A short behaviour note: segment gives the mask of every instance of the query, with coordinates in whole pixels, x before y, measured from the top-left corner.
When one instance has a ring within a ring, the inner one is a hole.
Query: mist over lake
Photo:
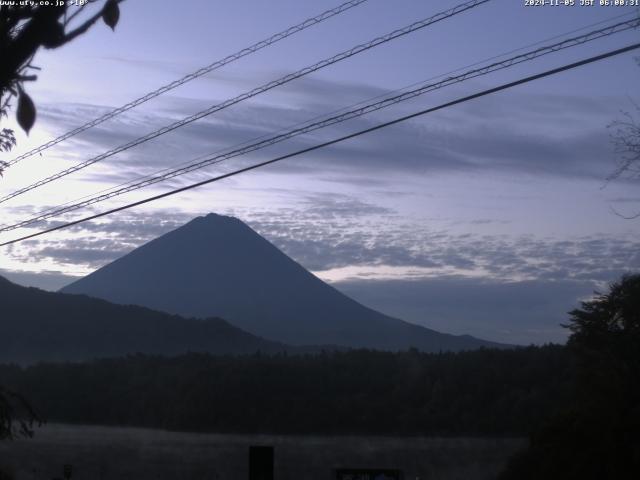
[[[525,440],[516,438],[441,438],[360,436],[322,436],[226,435],[181,433],[146,429],[50,424],[40,429],[33,440],[20,440],[11,445],[0,444],[0,464],[8,465],[15,470],[16,480],[61,476],[63,464],[73,464],[73,478],[80,480],[90,479],[191,480],[248,478],[248,451],[250,445],[274,445],[274,476],[280,480],[318,480],[331,479],[335,468],[346,467],[403,469],[406,479],[441,480],[493,480],[510,455],[526,444]]]

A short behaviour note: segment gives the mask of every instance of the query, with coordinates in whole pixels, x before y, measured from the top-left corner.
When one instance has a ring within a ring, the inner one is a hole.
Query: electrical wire
[[[429,92],[484,75],[508,68],[543,56],[632,29],[640,25],[640,18],[621,22],[593,31],[527,52],[454,76],[446,78],[440,82],[423,84],[418,88],[395,95],[321,120],[304,125],[260,141],[197,161],[193,161],[184,166],[148,177],[136,182],[130,182],[121,187],[79,202],[55,207],[38,215],[14,224],[0,227],[0,232],[10,231],[23,227],[66,213],[182,175],[276,144],[294,137],[365,115],[411,99]]]
[[[307,153],[409,120],[424,115],[520,85],[599,61],[640,48],[640,42],[631,45],[588,58],[569,64],[526,77],[436,106],[407,115],[325,142],[265,161],[167,192],[80,219],[62,224],[51,228],[2,243],[0,246],[6,246],[43,235],[138,206],[212,183],[275,163],[280,161]]]
[[[606,19],[583,26],[573,30],[537,41],[481,60],[411,84],[401,88],[386,92],[329,112],[317,115],[303,123],[308,123],[327,116],[328,115],[336,115],[380,98],[406,91],[426,82],[445,77],[464,70],[523,50],[585,30],[615,20],[625,17],[632,16],[637,17],[636,13],[630,12],[613,16]],[[152,174],[141,176],[136,178],[63,203],[53,208],[42,213],[47,213],[50,211],[63,206],[72,204],[94,196],[116,190],[120,188],[154,176],[171,171],[173,167],[167,167]],[[224,152],[268,138],[271,134],[263,134],[230,147],[214,152],[216,154]],[[184,166],[203,159],[211,155],[211,153],[207,153],[189,161],[179,163],[177,166]],[[277,134],[287,131],[287,127],[275,131]],[[0,230],[8,225],[4,224],[0,226]]]
[[[63,177],[81,170],[112,156],[134,147],[200,119],[277,87],[368,50],[406,35],[476,7],[492,0],[471,0],[439,13],[364,43],[326,59],[263,85],[219,104],[214,105],[206,109],[125,144],[38,181],[26,187],[22,188],[0,198],[0,204]]]
[[[6,163],[8,168],[20,161],[43,151],[59,143],[100,124],[152,99],[195,79],[280,41],[361,4],[369,0],[350,0],[332,9],[326,11],[314,17],[309,18],[300,23],[219,60],[188,74],[181,78],[159,88],[122,106],[110,111],[99,117],[57,137],[25,153],[18,156]]]

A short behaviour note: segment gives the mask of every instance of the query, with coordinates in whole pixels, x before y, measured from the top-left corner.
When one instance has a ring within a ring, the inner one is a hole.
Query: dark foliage
[[[31,63],[37,51],[41,48],[54,49],[62,46],[85,33],[101,18],[111,29],[115,28],[119,18],[119,4],[124,0],[105,0],[101,8],[91,16],[77,21],[90,2],[83,2],[82,6],[75,7],[75,12],[71,12],[71,2],[15,2],[0,5],[0,121],[8,116],[13,96],[18,98],[16,117],[19,125],[28,133],[36,119],[36,107],[32,99],[24,90],[24,83],[38,79],[32,72],[40,69]],[[0,386],[0,439],[13,437],[16,432],[14,425],[19,424],[17,432],[27,435],[31,433],[30,425],[35,419],[27,401],[19,395],[10,393]],[[0,131],[0,153],[8,152],[17,144],[13,129],[3,128]],[[7,166],[6,162],[0,160],[0,178]],[[18,418],[13,418],[17,407],[24,415]],[[0,478],[4,475],[0,470]]]
[[[29,72],[38,69],[31,64],[33,57],[40,48],[53,49],[61,47],[86,32],[101,18],[112,30],[118,22],[119,14],[118,4],[123,0],[105,0],[101,8],[92,15],[78,22],[89,2],[85,3],[81,6],[70,6],[70,2],[59,2],[59,6],[51,2],[19,2],[9,5],[0,5],[0,57],[3,61],[0,65],[0,111],[6,112],[11,97],[18,96],[17,119],[22,128],[28,131],[35,120],[35,106],[23,88],[24,82],[34,81],[37,77]]]
[[[13,391],[8,390],[0,385],[0,440],[7,439],[12,439],[19,436],[28,437],[33,435],[34,424],[41,424],[39,418],[27,400],[21,395]]]
[[[548,346],[508,350],[482,350],[459,353],[427,354],[416,351],[389,353],[363,350],[319,355],[255,355],[238,357],[191,354],[173,358],[139,355],[79,364],[41,364],[25,368],[14,366],[0,366],[0,380],[27,394],[49,421],[89,424],[130,425],[190,431],[311,433],[362,433],[428,435],[524,435],[554,411],[556,403],[567,397],[571,367],[564,347]]]
[[[570,312],[572,334],[568,344],[570,352],[576,360],[576,389],[566,409],[552,418],[532,436],[529,449],[513,459],[504,475],[504,479],[636,479],[640,476],[640,275],[630,275],[611,285],[609,293],[597,295],[593,300],[583,303],[581,308]]]
[[[18,1],[0,5],[0,123],[12,107],[11,102],[12,98],[17,97],[16,119],[23,130],[28,133],[34,124],[37,116],[35,104],[24,88],[25,82],[36,81],[37,77],[33,72],[41,69],[31,63],[39,48],[53,49],[63,46],[89,30],[101,18],[111,29],[115,28],[119,18],[119,4],[124,0],[104,0],[102,7],[90,16],[83,15],[85,9],[95,2],[86,1],[79,5],[70,6],[72,2],[40,2]],[[0,131],[0,153],[10,151],[16,144],[14,131],[3,127]],[[0,177],[7,166],[6,162],[0,161]]]
[[[635,116],[632,112],[623,112],[623,117],[608,126],[612,129],[611,136],[611,140],[618,159],[618,168],[610,175],[609,179],[614,179],[624,177],[635,179],[640,178],[640,120],[637,115],[640,114],[640,105],[632,101],[635,112]]]

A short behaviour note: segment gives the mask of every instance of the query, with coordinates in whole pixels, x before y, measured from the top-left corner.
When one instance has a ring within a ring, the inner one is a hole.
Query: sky
[[[627,178],[606,181],[618,165],[609,126],[640,102],[638,53],[631,52],[430,114],[267,167],[72,228],[6,247],[0,252],[0,274],[19,283],[54,290],[199,215],[211,212],[237,216],[312,272],[360,302],[384,312],[446,333],[469,334],[490,340],[522,344],[565,341],[567,313],[626,272],[640,270],[640,221],[622,218],[640,212],[640,181]],[[304,122],[412,85],[463,71],[634,17],[638,8],[593,6],[524,6],[525,1],[495,0],[293,81],[1,204],[3,224],[10,224],[56,206]],[[167,83],[337,5],[339,1],[247,0],[241,2],[128,0],[121,5],[121,19],[114,32],[101,23],[64,48],[37,54],[38,80],[26,86],[38,109],[37,123],[28,137],[19,131],[17,148],[2,159],[8,160]],[[368,0],[364,4],[169,92],[8,169],[0,180],[1,196],[180,119],[386,33],[455,6],[456,1]],[[513,80],[637,42],[640,36],[637,28],[448,87],[360,118],[292,139],[278,145],[19,230],[0,234],[1,242],[284,154]],[[2,126],[15,126],[11,117]]]

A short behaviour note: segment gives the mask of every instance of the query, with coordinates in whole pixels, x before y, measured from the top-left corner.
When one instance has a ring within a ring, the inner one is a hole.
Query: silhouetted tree
[[[25,436],[29,437],[33,435],[33,430],[34,424],[40,423],[40,419],[28,402],[20,395],[12,391],[6,389],[0,386],[0,440],[5,439],[12,439],[18,436]]]
[[[18,436],[29,437],[33,436],[33,428],[36,423],[41,424],[40,420],[28,402],[20,395],[1,386],[0,387],[0,440],[12,439]],[[4,466],[0,464],[0,480],[13,480],[13,473]]]
[[[618,155],[619,163],[618,167],[610,177],[610,179],[618,178],[624,176],[636,179],[640,178],[640,105],[632,101],[635,112],[622,112],[623,118],[615,121],[608,126],[612,129],[611,139],[616,153]]]
[[[56,6],[52,0],[49,5],[41,5],[37,2],[16,2],[11,5],[0,5],[0,121],[7,116],[11,106],[11,99],[17,98],[16,114],[19,125],[28,133],[36,120],[36,108],[30,96],[25,92],[24,83],[38,79],[32,72],[39,69],[32,64],[34,56],[40,48],[53,49],[63,46],[86,32],[100,19],[113,29],[117,24],[119,17],[119,4],[124,0],[105,0],[97,11],[86,19],[83,14],[85,9],[97,3],[83,0],[78,2],[81,6],[64,2]],[[4,128],[0,130],[0,152],[6,152],[16,144],[13,130]],[[0,174],[4,164],[0,162]],[[68,12],[74,8],[73,14]]]
[[[611,139],[618,162],[618,165],[614,172],[609,176],[607,180],[612,180],[620,178],[640,179],[640,105],[633,100],[630,101],[634,110],[622,112],[622,118],[611,123],[608,127],[611,131]],[[640,212],[627,216],[614,212],[618,215],[628,219],[633,219],[640,218]],[[640,56],[636,59],[640,67]]]
[[[531,437],[529,449],[513,459],[502,478],[523,480],[530,479],[636,479],[640,477],[640,274],[624,276],[620,281],[612,284],[608,293],[596,295],[592,300],[582,303],[582,308],[573,310],[568,328],[572,331],[568,344],[576,362],[576,375],[573,399],[563,413],[550,420]]]
[[[63,46],[89,30],[100,18],[114,30],[119,18],[119,4],[124,0],[105,0],[95,12],[87,18],[84,14],[86,9],[97,2],[82,1],[79,7],[66,2],[55,6],[53,1],[48,5],[43,5],[38,2],[16,2],[10,5],[0,4],[0,121],[7,116],[12,107],[11,100],[17,98],[16,118],[20,126],[28,133],[36,119],[36,108],[30,96],[25,91],[23,83],[36,80],[37,76],[32,72],[39,69],[32,64],[34,56],[40,48],[53,49]],[[25,399],[17,394],[0,387],[0,439],[11,438],[18,434],[31,435],[35,416]],[[0,131],[0,152],[7,152],[15,146],[16,142],[13,129],[3,128]],[[0,162],[0,176],[6,163]],[[70,14],[72,8],[76,9]]]

